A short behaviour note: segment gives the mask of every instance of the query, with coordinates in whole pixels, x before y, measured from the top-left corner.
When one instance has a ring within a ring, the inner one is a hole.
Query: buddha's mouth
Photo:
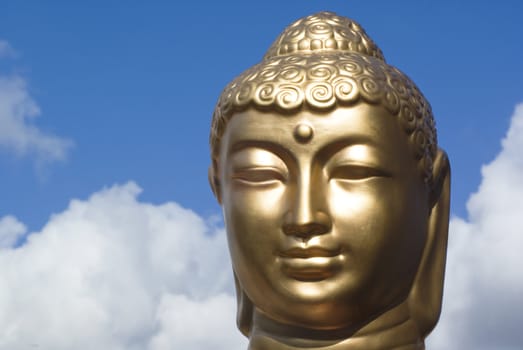
[[[320,247],[307,247],[309,248],[293,247],[295,248],[288,249],[280,253],[280,257],[285,258],[306,259],[311,258],[334,257],[340,254],[340,249],[331,250],[333,249],[327,249]]]
[[[287,276],[300,281],[313,282],[324,280],[332,276],[341,269],[341,262],[342,258],[339,249],[332,250],[319,247],[297,248],[295,247],[281,252],[279,256],[282,269]]]

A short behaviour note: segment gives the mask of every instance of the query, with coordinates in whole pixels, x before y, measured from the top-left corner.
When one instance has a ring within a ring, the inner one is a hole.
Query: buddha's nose
[[[324,234],[330,232],[332,223],[324,204],[325,202],[325,194],[315,185],[307,177],[300,182],[295,195],[290,198],[291,202],[289,206],[289,210],[284,217],[283,232],[287,235],[295,236],[303,240],[307,240],[315,236]]]

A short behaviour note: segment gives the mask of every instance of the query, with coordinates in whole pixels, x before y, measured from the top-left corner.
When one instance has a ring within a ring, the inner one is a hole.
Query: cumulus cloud
[[[523,232],[521,221],[523,210],[523,103],[516,107],[508,133],[502,142],[502,150],[492,162],[482,168],[482,181],[478,191],[471,196],[467,205],[468,219],[456,217],[451,220],[443,314],[437,329],[431,337],[428,348],[437,350],[464,349],[492,350],[497,349],[512,350],[521,349],[523,345],[523,334],[520,329],[523,324]]]
[[[9,248],[15,245],[18,239],[26,233],[26,229],[25,225],[18,221],[15,217],[8,215],[0,218],[0,248]]]
[[[162,350],[175,349],[206,350],[210,348],[227,350],[245,348],[245,340],[235,328],[235,299],[232,288],[232,277],[223,229],[217,228],[194,213],[172,202],[158,205],[140,202],[137,198],[140,190],[136,184],[130,183],[98,191],[86,200],[73,200],[63,212],[53,215],[40,232],[31,233],[24,245],[14,249],[12,243],[24,230],[23,225],[10,216],[0,219],[0,239],[11,246],[0,251],[0,311],[0,350],[18,350],[32,348],[51,350]]]
[[[63,212],[55,214],[39,232],[27,233],[26,226],[10,215],[0,219],[0,307],[0,350],[19,350],[33,348],[48,350],[168,350],[172,349],[209,350],[246,349],[246,341],[235,328],[235,300],[224,232],[212,219],[206,220],[173,202],[157,205],[141,202],[139,198],[140,188],[133,182],[101,190],[85,200],[73,200]],[[520,223],[523,202],[523,104],[516,109],[501,152],[491,163],[483,167],[481,186],[468,202],[468,219],[454,217],[451,221],[449,251],[443,313],[437,329],[429,338],[427,348],[434,350],[478,349],[482,350],[521,349],[523,338],[520,328],[523,323],[523,288],[522,267],[523,231]],[[28,239],[21,247],[15,244],[26,234]]]
[[[39,107],[29,94],[25,80],[18,76],[0,75],[0,149],[11,151],[18,155],[35,154],[39,162],[46,162],[66,159],[65,158],[72,144],[70,140],[58,137],[44,132],[34,125],[34,119],[40,115]],[[10,55],[14,52],[7,42],[0,40],[0,58]]]

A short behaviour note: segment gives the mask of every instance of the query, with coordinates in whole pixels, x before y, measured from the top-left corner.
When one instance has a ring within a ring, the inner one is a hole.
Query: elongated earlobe
[[[440,316],[443,290],[447,245],[450,202],[450,165],[445,152],[439,149],[433,166],[433,185],[431,190],[430,199],[432,206],[428,220],[427,239],[418,271],[408,298],[409,311],[420,332],[420,337],[425,338],[435,326]]]
[[[234,279],[236,291],[237,301],[237,325],[240,331],[248,338],[252,327],[253,309],[253,305],[251,301],[245,293],[234,272]]]

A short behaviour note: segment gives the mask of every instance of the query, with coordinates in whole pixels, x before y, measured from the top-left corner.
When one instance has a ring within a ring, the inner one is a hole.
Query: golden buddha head
[[[329,12],[322,12],[294,22],[278,37],[261,62],[241,74],[224,89],[214,112],[210,139],[212,159],[209,175],[212,188],[223,209],[238,295],[238,324],[243,333],[249,336],[258,325],[264,334],[275,333],[268,344],[277,349],[287,332],[290,340],[309,346],[316,340],[325,345],[354,343],[356,338],[407,322],[408,336],[391,341],[379,340],[380,346],[402,339],[409,342],[422,341],[436,323],[440,312],[448,221],[449,166],[444,152],[438,149],[433,117],[429,103],[408,76],[385,62],[382,52],[356,22]]]

